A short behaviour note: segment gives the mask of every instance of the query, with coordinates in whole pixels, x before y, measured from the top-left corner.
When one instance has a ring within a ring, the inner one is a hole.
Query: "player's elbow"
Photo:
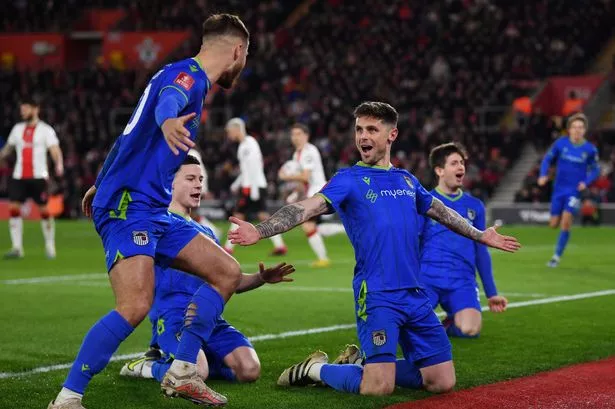
[[[260,377],[261,371],[261,367],[259,361],[247,361],[245,362],[241,362],[238,368],[235,369],[236,378],[238,382],[245,383],[251,383],[257,381]]]

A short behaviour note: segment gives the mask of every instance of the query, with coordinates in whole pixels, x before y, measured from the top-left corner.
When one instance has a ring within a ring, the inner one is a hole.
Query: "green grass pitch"
[[[90,222],[57,222],[58,259],[50,261],[45,259],[39,222],[25,222],[26,259],[0,262],[0,408],[42,409],[56,395],[67,372],[63,369],[15,377],[9,374],[52,365],[69,363],[74,357],[87,329],[113,306],[113,297],[105,276],[102,246]],[[520,306],[500,315],[484,313],[484,327],[479,340],[452,340],[459,389],[531,374],[577,362],[594,360],[615,354],[614,294],[581,299]],[[345,236],[332,237],[325,240],[333,263],[329,269],[314,270],[308,266],[313,257],[302,232],[296,230],[284,235],[290,251],[285,260],[296,264],[295,283],[281,284],[235,296],[224,312],[225,318],[250,337],[354,323],[353,297],[350,291],[353,267],[353,252]],[[572,233],[569,247],[559,269],[549,269],[544,265],[551,255],[557,232],[539,227],[505,227],[503,233],[516,235],[525,247],[517,254],[493,253],[494,271],[499,290],[513,302],[538,301],[556,296],[580,294],[615,289],[615,228],[576,228]],[[399,389],[389,398],[369,398],[349,395],[322,388],[279,389],[274,383],[282,370],[318,348],[326,351],[332,359],[346,343],[357,342],[354,328],[343,329],[257,341],[255,346],[262,363],[262,378],[252,386],[211,381],[213,387],[228,396],[230,408],[379,408],[394,403],[426,397],[427,393]],[[95,377],[84,399],[87,408],[192,408],[189,402],[163,399],[156,381],[119,378],[121,362],[112,362],[103,373]],[[255,270],[257,261],[278,262],[267,256],[272,243],[265,241],[250,248],[239,248],[236,254],[247,272]],[[136,353],[146,348],[150,332],[149,323],[144,323],[119,349],[118,354]],[[7,222],[0,224],[0,249],[9,249]],[[62,280],[6,281],[25,278],[69,276]]]

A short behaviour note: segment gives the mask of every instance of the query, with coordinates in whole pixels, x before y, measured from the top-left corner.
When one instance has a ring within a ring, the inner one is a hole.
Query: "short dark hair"
[[[294,123],[291,127],[290,129],[299,129],[301,130],[308,135],[310,135],[310,130],[308,126],[302,123]]]
[[[25,104],[30,105],[34,107],[39,107],[41,104],[41,97],[35,94],[30,94],[21,98],[20,103],[20,104],[24,105]]]
[[[368,101],[362,103],[356,107],[353,114],[355,118],[364,117],[372,117],[378,119],[387,124],[395,126],[397,125],[398,118],[398,114],[394,107],[389,104],[382,102]]]
[[[187,155],[182,164],[182,166],[187,165],[199,165],[200,167],[201,163],[200,160],[195,156],[188,154],[190,155]]]
[[[203,43],[209,38],[216,36],[229,35],[233,35],[238,36],[247,41],[249,40],[249,32],[245,25],[238,16],[224,13],[220,14],[213,14],[205,20],[202,27],[203,31]]]
[[[574,114],[569,117],[566,124],[566,128],[569,129],[573,122],[578,120],[583,122],[586,128],[588,128],[588,120],[587,116],[583,113],[579,112]]]
[[[464,146],[456,142],[452,142],[443,144],[437,146],[432,149],[429,156],[429,163],[432,170],[435,170],[436,167],[444,168],[447,159],[451,154],[458,153],[464,160],[468,160],[468,155],[466,150]]]

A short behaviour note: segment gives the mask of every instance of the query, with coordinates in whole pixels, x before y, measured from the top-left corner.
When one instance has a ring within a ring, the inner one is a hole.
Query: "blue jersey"
[[[491,269],[491,259],[486,246],[456,233],[432,219],[423,216],[420,245],[421,253],[421,281],[427,282],[440,288],[449,289],[461,285],[465,282],[476,282],[476,270],[478,269],[486,294],[490,297],[497,294]],[[436,188],[430,192],[448,207],[452,208],[476,228],[482,231],[486,229],[486,217],[484,204],[478,199],[464,192],[454,196],[445,194]]]
[[[556,168],[556,175],[553,187],[553,195],[573,194],[577,192],[578,183],[583,182],[588,186],[599,176],[598,153],[597,148],[586,140],[576,146],[567,135],[558,139],[550,148],[542,161],[540,169],[540,176],[546,176],[551,165],[555,162]]]
[[[167,145],[160,127],[166,119],[193,113],[198,115],[184,126],[190,131],[192,141],[196,138],[203,105],[203,99],[211,86],[206,74],[195,59],[186,59],[166,66],[154,75],[145,89],[129,122],[115,143],[96,182],[97,191],[92,206],[107,209],[125,210],[129,202],[131,209],[167,208],[171,200],[171,186],[175,174],[187,154],[180,150],[180,155],[174,155]]]
[[[197,277],[171,268],[166,268],[156,265],[155,268],[155,289],[154,300],[148,316],[153,323],[164,314],[173,314],[183,316],[185,310],[191,301],[194,294],[204,282],[204,281]],[[215,241],[219,244],[218,240],[214,233],[207,227],[203,226],[192,219],[190,222],[198,230]],[[176,214],[171,217],[181,217]]]
[[[423,187],[414,176],[404,169],[376,167],[372,167],[359,162],[356,166],[338,171],[320,193],[339,215],[354,248],[356,262],[353,284],[355,292],[394,290],[420,287],[418,279],[419,273],[419,245],[418,236],[420,215],[425,214],[431,206],[433,198]]]

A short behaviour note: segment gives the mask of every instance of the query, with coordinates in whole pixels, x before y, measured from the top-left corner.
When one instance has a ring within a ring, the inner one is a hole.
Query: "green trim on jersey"
[[[172,214],[174,214],[183,218],[188,221],[190,221],[192,220],[190,216],[189,215],[185,215],[174,211],[169,209],[168,212]]]
[[[367,284],[366,280],[363,280],[360,287],[359,296],[357,300],[357,303],[359,307],[357,310],[357,317],[363,320],[364,321],[366,321],[368,316],[366,312],[366,306],[367,288]]]
[[[189,102],[189,98],[186,93],[179,88],[179,87],[173,85],[169,85],[162,87],[159,93],[159,97],[165,89],[171,88],[175,89],[181,93],[185,98],[187,103]]]
[[[375,169],[383,170],[387,171],[393,168],[393,165],[389,163],[388,167],[384,166],[376,165],[371,165],[367,164],[362,161],[360,161],[355,164],[358,166],[365,167]]]
[[[132,198],[128,190],[124,190],[121,197],[120,201],[116,210],[110,210],[109,215],[110,218],[115,218],[123,220],[126,220],[128,207],[130,202],[132,202]]]
[[[332,201],[324,194],[320,192],[318,192],[313,195],[315,196],[321,196],[327,203],[332,204]]]
[[[441,195],[445,197],[449,200],[453,202],[460,200],[464,193],[463,190],[460,189],[461,193],[459,195],[455,196],[451,196],[447,194],[442,191],[437,187],[434,189]]]
[[[203,73],[205,73],[207,85],[207,90],[208,92],[211,88],[211,84],[208,77],[206,72],[201,64],[200,60],[198,58],[194,57],[192,57],[192,61],[193,59],[197,64]]]

